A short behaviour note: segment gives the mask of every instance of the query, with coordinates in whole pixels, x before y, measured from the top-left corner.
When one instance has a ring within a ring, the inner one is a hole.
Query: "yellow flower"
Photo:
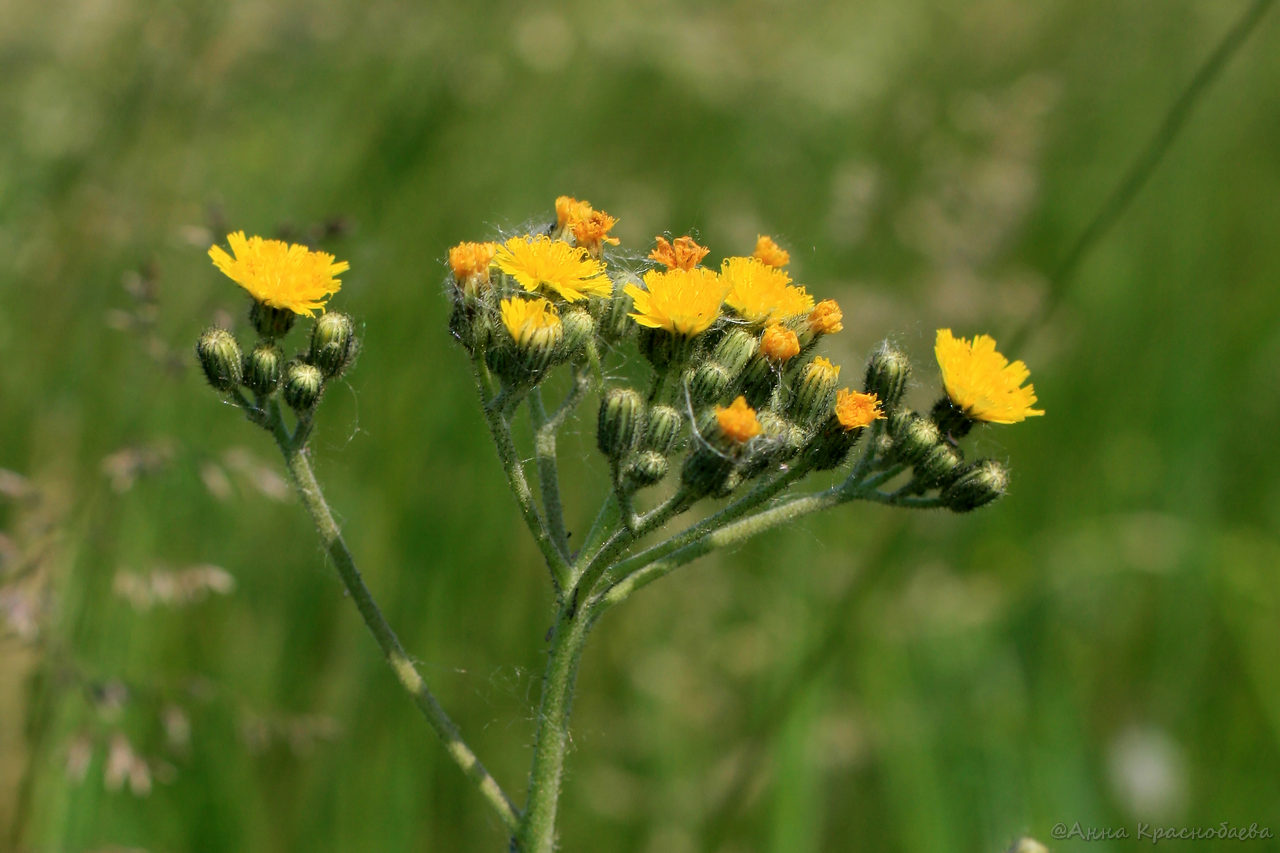
[[[488,284],[488,271],[498,247],[496,242],[463,242],[451,248],[448,255],[448,261],[456,281],[460,284],[467,285]]]
[[[649,258],[664,265],[669,269],[690,269],[697,266],[709,252],[708,248],[699,245],[691,237],[686,235],[675,239],[674,244],[661,236],[655,237],[656,248],[649,253]]]
[[[729,287],[725,302],[750,323],[784,320],[809,311],[813,308],[813,301],[804,288],[791,285],[791,279],[785,272],[766,265],[755,258],[733,257],[722,262],[721,276]]]
[[[502,271],[511,276],[528,291],[535,292],[541,288],[549,289],[571,303],[594,295],[607,296],[612,293],[612,284],[605,273],[604,264],[589,257],[585,249],[571,246],[567,243],[541,235],[537,237],[512,237],[496,250],[495,262]]]
[[[620,240],[607,234],[618,221],[604,211],[593,211],[584,218],[570,220],[570,229],[573,234],[577,245],[587,249],[595,257],[599,257],[603,242],[616,246]]]
[[[568,196],[559,196],[555,202],[555,206],[557,217],[557,229],[564,229],[576,221],[586,219],[592,214],[594,209],[589,202],[578,200]]]
[[[788,265],[790,258],[789,253],[778,246],[772,238],[766,235],[758,235],[757,242],[753,257],[771,267],[779,268]]]
[[[995,340],[988,335],[978,335],[971,341],[954,337],[949,329],[939,329],[937,333],[935,350],[946,392],[953,404],[972,420],[1005,424],[1022,422],[1026,417],[1044,415],[1043,411],[1030,408],[1037,402],[1033,385],[1021,385],[1029,376],[1029,371],[1022,361],[1010,362],[996,350]]]
[[[807,318],[810,331],[814,334],[822,335],[840,332],[843,328],[842,320],[843,314],[837,302],[832,299],[826,299],[817,304]]]
[[[718,318],[726,289],[714,271],[699,267],[691,269],[673,269],[667,272],[649,271],[644,274],[644,290],[630,283],[624,287],[624,292],[634,300],[635,312],[629,315],[640,325],[692,337],[704,331]]]
[[[547,345],[555,345],[563,335],[562,325],[555,306],[547,300],[541,297],[527,300],[519,298],[503,299],[500,303],[500,311],[502,322],[517,345],[523,348]]]
[[[867,426],[875,420],[885,418],[877,397],[874,393],[852,392],[846,388],[838,391],[835,406],[835,414],[838,422],[845,431]]]
[[[801,349],[798,338],[795,332],[781,325],[775,323],[768,326],[764,331],[761,337],[760,350],[765,357],[773,361],[784,362],[797,355]]]
[[[716,419],[722,433],[734,441],[740,443],[744,443],[762,432],[762,426],[757,418],[756,413],[747,403],[744,396],[739,396],[727,407],[715,406],[715,413]]]
[[[246,239],[243,230],[226,236],[234,258],[216,244],[207,251],[213,262],[222,272],[249,292],[256,301],[270,307],[290,310],[297,314],[312,315],[315,309],[323,310],[327,298],[341,288],[341,282],[335,277],[349,269],[349,262],[335,262],[332,254],[310,250],[305,246],[254,236]]]

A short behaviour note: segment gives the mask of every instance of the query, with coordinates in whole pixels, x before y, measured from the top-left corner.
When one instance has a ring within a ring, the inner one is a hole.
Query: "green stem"
[[[520,460],[516,452],[508,423],[499,405],[491,405],[491,401],[481,399],[482,408],[512,493],[515,497],[523,519],[545,560],[558,591],[563,588],[564,581],[569,575],[567,555],[561,552],[552,538],[547,527],[537,509]],[[483,395],[483,384],[480,367],[475,365],[477,387]]]
[[[283,454],[296,491],[311,516],[327,552],[333,562],[344,585],[399,681],[410,694],[421,712],[443,742],[447,752],[495,810],[506,828],[514,833],[520,820],[514,805],[463,739],[456,725],[442,708],[409,657],[372,597],[337,526],[310,465],[305,446],[290,441],[276,410],[269,425]]]
[[[555,848],[555,824],[567,750],[570,742],[569,721],[576,677],[584,645],[592,623],[585,611],[567,607],[561,610],[554,628],[544,681],[526,806],[516,834],[516,847],[523,853],[551,853]]]
[[[539,485],[550,538],[562,555],[568,553],[568,540],[559,488],[556,449],[557,434],[556,425],[547,415],[543,402],[540,389],[535,389],[530,398],[530,412],[534,430],[535,455],[537,460]]]

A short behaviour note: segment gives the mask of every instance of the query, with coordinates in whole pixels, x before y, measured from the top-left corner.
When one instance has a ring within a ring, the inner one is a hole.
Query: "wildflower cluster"
[[[590,388],[598,391],[597,445],[608,461],[623,523],[634,530],[668,518],[705,497],[730,497],[754,479],[841,468],[864,433],[874,430],[875,444],[862,455],[848,486],[851,493],[874,474],[877,486],[907,473],[897,490],[874,493],[881,502],[971,510],[998,498],[1007,488],[1004,464],[988,459],[966,462],[957,441],[977,422],[1011,423],[1039,413],[1023,363],[1008,364],[987,335],[968,341],[938,332],[937,353],[946,394],[927,416],[901,404],[912,369],[903,353],[886,341],[871,355],[859,386],[841,385],[841,367],[817,352],[824,337],[842,331],[842,308],[832,299],[817,300],[788,273],[789,254],[768,236],[760,236],[753,253],[707,264],[708,250],[689,236],[658,237],[645,258],[622,250],[609,232],[617,220],[586,202],[563,196],[555,201],[556,220],[540,232],[512,236],[501,242],[463,243],[449,250],[452,333],[471,353],[487,406],[503,425],[525,399],[541,410],[540,386],[562,364],[575,379],[557,418],[562,419]],[[605,361],[634,347],[649,365],[650,377],[635,385],[610,380]],[[634,508],[635,494],[671,478],[676,494],[647,525]]]
[[[237,233],[228,236],[231,253],[215,246],[208,252],[218,268],[249,292],[256,342],[246,355],[230,330],[209,329],[195,347],[208,382],[276,438],[298,496],[311,515],[327,553],[393,672],[510,834],[512,851],[548,853],[556,848],[555,822],[569,736],[569,716],[578,665],[588,634],[601,615],[642,587],[709,552],[820,510],[859,499],[912,508],[976,509],[1004,495],[1009,477],[1004,464],[994,459],[967,460],[959,442],[978,423],[1013,423],[1041,414],[1023,362],[1009,363],[985,334],[969,340],[940,329],[935,346],[945,395],[925,414],[904,405],[912,371],[906,356],[888,340],[875,348],[857,382],[820,351],[824,339],[843,330],[843,309],[832,299],[816,299],[789,273],[790,255],[769,236],[760,236],[752,253],[708,263],[709,250],[689,236],[657,237],[647,251],[627,251],[611,233],[616,219],[582,200],[557,198],[554,220],[534,232],[456,245],[448,253],[451,332],[470,356],[484,416],[516,504],[547,565],[556,595],[526,802],[519,809],[460,736],[366,588],[312,471],[306,447],[316,406],[326,386],[349,367],[358,348],[352,320],[339,312],[322,313],[312,326],[309,345],[287,360],[280,343],[297,317],[323,309],[348,265],[323,252]],[[586,533],[571,531],[560,499],[557,439],[561,427],[584,404],[595,408],[595,445],[606,461],[611,481],[602,506]],[[644,538],[703,500],[726,499],[720,509],[651,545]],[[511,425],[522,407],[531,420],[537,496]],[[786,492],[811,472],[837,472],[834,485],[804,495]],[[286,428],[281,400],[297,414],[293,429]],[[548,407],[543,395],[558,387],[564,398]],[[623,380],[636,364],[644,375]]]

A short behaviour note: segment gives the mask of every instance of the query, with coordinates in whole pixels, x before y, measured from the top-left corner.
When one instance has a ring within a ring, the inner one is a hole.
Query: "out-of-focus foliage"
[[[231,229],[289,236],[352,261],[333,306],[362,319],[365,348],[344,389],[330,392],[314,444],[320,474],[386,613],[488,766],[517,795],[526,774],[549,602],[548,588],[484,434],[462,353],[448,339],[442,282],[447,246],[526,225],[566,192],[610,210],[625,244],[644,250],[660,226],[692,231],[718,254],[750,251],[759,232],[789,247],[797,279],[845,306],[845,328],[827,347],[854,370],[886,327],[924,365],[937,327],[1007,336],[1040,305],[1052,269],[1242,3],[983,2],[482,4],[7,2],[0,34],[0,453],[0,486],[0,849],[245,851],[501,850],[503,835],[390,678],[283,485],[267,439],[204,389],[189,346],[212,320],[246,324],[244,296],[211,267],[204,250]],[[564,850],[675,851],[999,850],[1024,831],[1047,841],[1052,825],[1269,823],[1279,833],[1280,460],[1273,448],[1280,406],[1280,222],[1279,21],[1271,19],[1230,65],[1119,227],[1089,256],[1059,311],[1012,356],[1029,362],[1046,418],[982,432],[984,449],[1013,463],[1010,497],[975,516],[896,514],[861,504],[707,560],[649,589],[600,625],[583,667],[562,820]],[[590,469],[563,482],[577,532],[591,517],[603,478],[587,424],[563,444]],[[938,394],[935,377],[920,375],[909,399],[924,407]]]

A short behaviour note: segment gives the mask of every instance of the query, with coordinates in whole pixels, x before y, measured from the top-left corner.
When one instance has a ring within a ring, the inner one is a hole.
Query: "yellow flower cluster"
[[[939,330],[936,351],[946,395],[926,418],[900,406],[911,368],[903,354],[886,342],[869,360],[862,389],[839,387],[840,366],[813,351],[823,337],[844,331],[844,312],[834,299],[815,300],[787,269],[792,256],[770,236],[758,235],[753,253],[703,265],[710,251],[688,235],[655,237],[644,261],[615,249],[614,217],[579,199],[564,195],[555,200],[555,219],[545,231],[452,247],[448,259],[456,302],[450,327],[479,363],[513,393],[537,384],[559,363],[601,374],[601,361],[631,339],[654,373],[650,392],[605,384],[598,442],[611,461],[618,490],[637,489],[661,480],[682,433],[694,437],[681,476],[685,486],[701,494],[726,494],[738,482],[793,457],[809,468],[826,469],[841,465],[861,432],[876,424],[882,470],[898,465],[913,471],[915,493],[944,487],[967,470],[955,442],[976,422],[1012,423],[1040,413],[1023,362],[1008,363],[987,335],[965,340]]]

